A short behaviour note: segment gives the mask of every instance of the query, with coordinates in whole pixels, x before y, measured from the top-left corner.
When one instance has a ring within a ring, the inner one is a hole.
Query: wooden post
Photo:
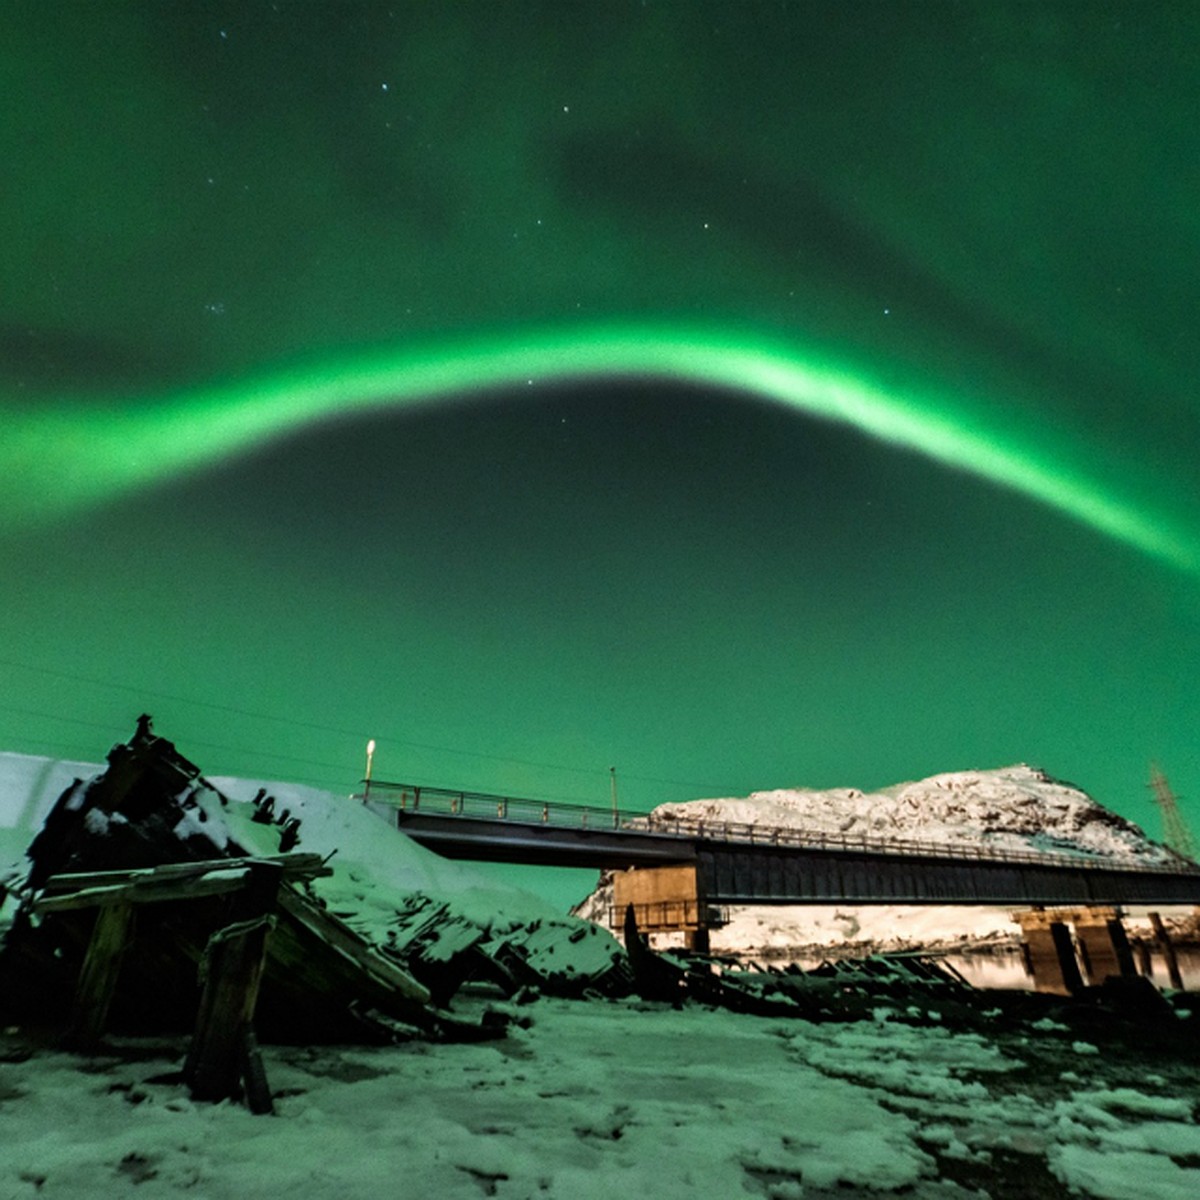
[[[1124,977],[1136,977],[1137,973],[1132,951],[1124,925],[1120,916],[1115,916],[1106,922],[1107,927],[1120,973]]]
[[[1153,974],[1152,958],[1149,944],[1143,938],[1138,938],[1133,944],[1137,956],[1138,970],[1140,975],[1147,978],[1151,978]]]
[[[239,1095],[243,1078],[250,1105],[254,1112],[271,1112],[270,1095],[253,1031],[252,1022],[264,965],[266,941],[275,919],[271,916],[281,872],[276,864],[256,863],[251,869],[251,879],[245,891],[237,899],[244,918],[216,932],[209,940],[202,968],[203,987],[193,1040],[183,1072],[194,1099],[216,1102]]]
[[[1075,957],[1074,946],[1069,929],[1063,922],[1051,922],[1049,930],[1062,978],[1069,993],[1074,994],[1083,988],[1082,980]]]
[[[95,1045],[103,1034],[125,951],[131,940],[134,920],[132,903],[124,901],[98,907],[94,928],[78,981],[71,1020],[66,1037],[68,1044],[83,1048]]]
[[[274,1106],[255,1032],[249,1025],[245,1028],[239,1061],[245,1087],[247,1106],[254,1115],[274,1115]]]

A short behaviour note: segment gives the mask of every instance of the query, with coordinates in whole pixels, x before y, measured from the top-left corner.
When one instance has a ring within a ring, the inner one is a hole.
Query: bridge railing
[[[711,904],[698,900],[668,900],[628,904],[632,907],[638,929],[643,933],[674,932],[689,928],[719,928],[729,923],[730,911],[728,906]],[[625,909],[613,903],[605,907],[606,925],[616,931],[622,927],[625,917]]]
[[[403,812],[579,829],[764,846],[792,846],[805,849],[993,861],[1069,867],[1179,874],[1200,874],[1200,865],[1164,849],[1170,857],[1155,861],[1114,858],[1082,852],[1028,850],[917,839],[879,838],[834,834],[821,831],[699,818],[668,817],[631,811],[383,781],[364,781],[359,800],[389,805]]]
[[[631,822],[645,815],[609,808],[584,806],[483,793],[397,783],[371,781],[358,798],[367,802],[388,804],[402,811],[442,816],[455,816],[582,829],[609,830],[631,828]]]

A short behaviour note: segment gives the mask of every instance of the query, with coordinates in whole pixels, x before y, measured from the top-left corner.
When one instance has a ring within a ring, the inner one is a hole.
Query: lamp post
[[[610,766],[611,801],[613,817],[613,828],[617,828],[619,823],[616,772],[615,766]]]
[[[369,791],[373,765],[373,759],[376,747],[376,743],[375,739],[370,739],[367,744],[366,751],[366,765],[364,777],[364,792],[363,799],[364,805],[369,799]]]

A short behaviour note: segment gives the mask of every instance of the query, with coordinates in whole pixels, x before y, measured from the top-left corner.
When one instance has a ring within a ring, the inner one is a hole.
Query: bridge
[[[705,924],[704,911],[733,905],[878,904],[1045,906],[1200,905],[1200,865],[1179,856],[1147,863],[1076,853],[1045,853],[907,840],[849,838],[795,829],[689,819],[666,819],[646,814],[388,782],[364,781],[360,800],[426,847],[448,858],[637,871],[643,881],[659,881],[641,894],[645,903],[688,905],[692,916],[681,924]]]

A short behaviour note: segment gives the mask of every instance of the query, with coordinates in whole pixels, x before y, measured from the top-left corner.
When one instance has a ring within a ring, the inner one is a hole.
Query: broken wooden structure
[[[123,960],[135,941],[135,915],[142,906],[194,900],[209,896],[230,896],[239,918],[210,935],[201,962],[202,991],[184,1077],[196,1099],[219,1100],[244,1093],[253,1112],[271,1112],[272,1102],[257,1046],[253,1022],[266,955],[266,939],[275,924],[274,910],[280,883],[306,880],[329,872],[318,856],[296,854],[270,859],[248,859],[233,865],[226,859],[140,870],[52,875],[31,908],[38,915],[95,909],[95,921],[80,972],[65,1038],[67,1044],[86,1051],[96,1046],[104,1035]]]
[[[211,803],[228,804],[166,740],[153,735],[146,717],[129,743],[113,747],[104,774],[66,789],[29,848],[30,868],[17,916],[0,953],[0,1005],[7,1019],[60,1026],[72,1046],[93,1047],[109,1027],[126,1032],[193,1031],[184,1076],[195,1097],[214,1100],[244,1094],[255,1111],[270,1111],[270,1096],[256,1050],[258,1033],[275,1040],[377,1040],[417,1034],[457,1039],[496,1035],[497,1023],[467,1023],[436,1007],[426,986],[322,906],[307,884],[331,870],[314,854],[253,855],[234,843],[210,812]],[[259,803],[255,820],[276,827],[284,851],[295,844],[299,821]]]

